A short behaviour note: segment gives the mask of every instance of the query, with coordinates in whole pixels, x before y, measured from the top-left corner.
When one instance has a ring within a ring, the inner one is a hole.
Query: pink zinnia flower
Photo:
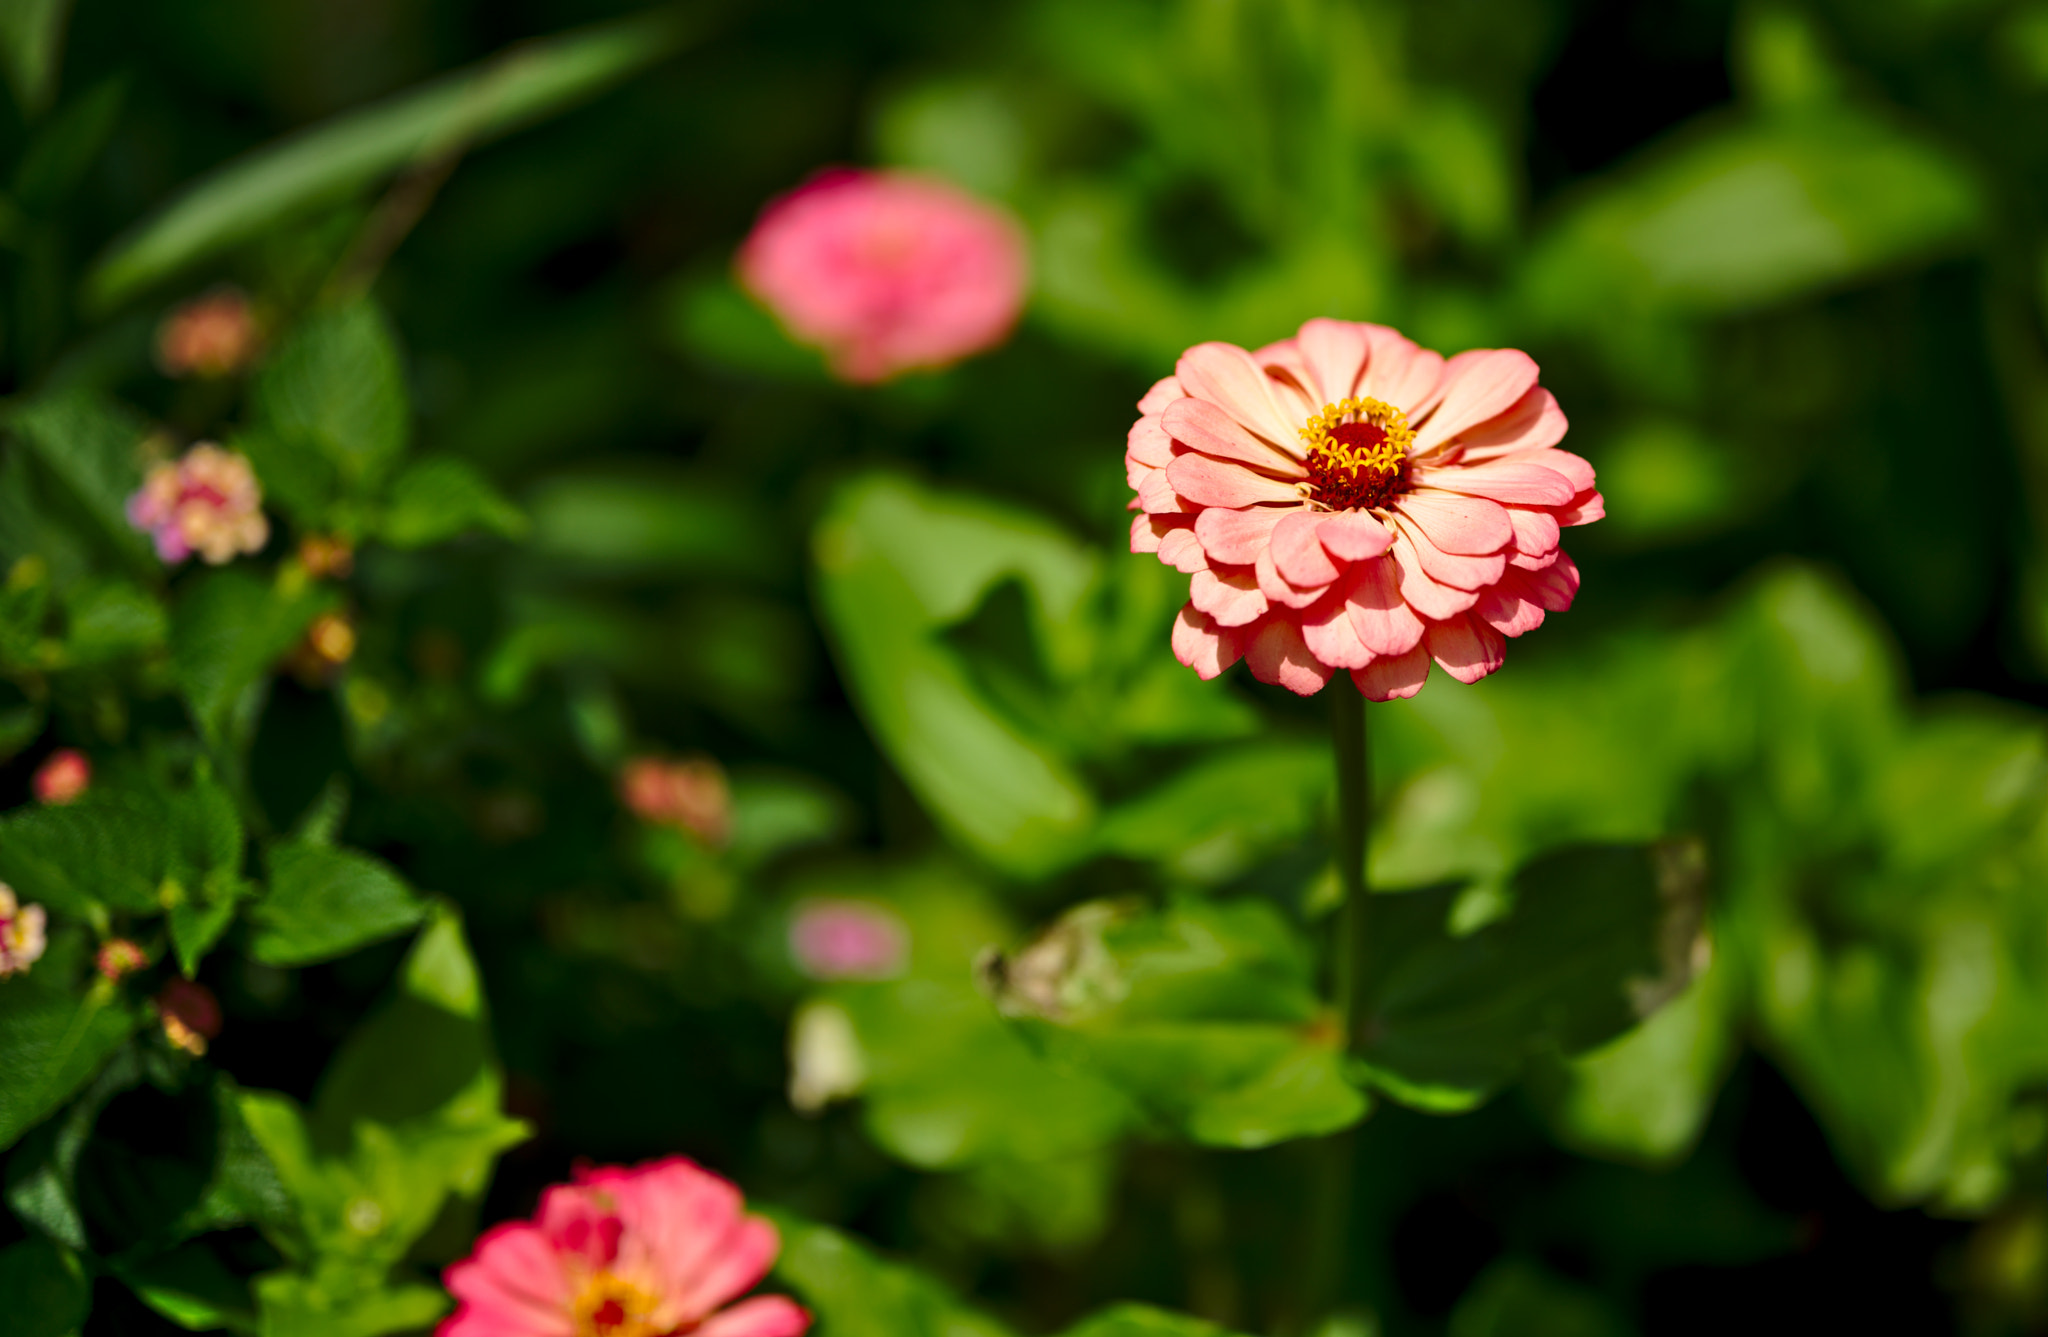
[[[653,757],[640,757],[629,761],[621,771],[619,782],[620,795],[627,808],[644,821],[689,831],[709,846],[722,846],[731,835],[732,807],[730,788],[724,771],[712,758],[700,757],[671,761]]]
[[[885,908],[859,901],[830,899],[808,901],[799,905],[790,923],[789,942],[792,957],[803,974],[818,980],[865,979],[889,979],[901,973],[909,957],[909,932],[900,917]]]
[[[64,805],[74,801],[87,791],[91,778],[91,766],[88,758],[77,749],[61,748],[52,753],[32,775],[32,789],[39,802],[50,805]]]
[[[38,903],[21,906],[13,889],[5,883],[0,883],[0,978],[28,970],[43,954],[46,948],[46,913]]]
[[[238,554],[258,552],[269,539],[269,525],[260,508],[262,492],[247,458],[206,441],[193,446],[179,461],[159,463],[150,469],[142,488],[128,498],[127,516],[132,526],[151,535],[160,559],[175,565],[196,551],[211,565],[223,564]]]
[[[836,376],[857,383],[879,382],[912,368],[941,366],[1000,343],[1014,324],[1022,305],[1028,273],[1023,232],[1007,213],[939,181],[904,174],[837,169],[825,172],[767,206],[737,257],[740,281],[801,341],[822,347]]]
[[[229,376],[253,362],[260,337],[249,300],[240,290],[225,286],[181,304],[164,319],[157,332],[157,362],[167,376],[180,377],[196,374],[207,377]]]
[[[485,1233],[470,1257],[448,1268],[444,1279],[459,1308],[437,1328],[437,1337],[692,1337],[796,1337],[808,1328],[811,1315],[784,1296],[757,1296],[721,1310],[763,1278],[780,1245],[771,1223],[746,1214],[737,1188],[679,1156],[631,1167],[580,1169],[573,1184],[547,1189],[534,1220],[502,1224]]]
[[[1567,423],[1529,356],[1514,350],[1473,350],[1445,359],[1383,326],[1316,318],[1291,338],[1250,353],[1224,342],[1197,345],[1141,401],[1126,453],[1128,479],[1137,493],[1131,545],[1192,576],[1191,595],[1172,632],[1176,657],[1209,679],[1243,657],[1258,679],[1311,695],[1342,669],[1371,700],[1408,697],[1421,690],[1432,661],[1461,682],[1476,682],[1503,663],[1505,642],[1571,605],[1579,571],[1559,546],[1560,529],[1602,518],[1604,507],[1588,462],[1557,447]]]

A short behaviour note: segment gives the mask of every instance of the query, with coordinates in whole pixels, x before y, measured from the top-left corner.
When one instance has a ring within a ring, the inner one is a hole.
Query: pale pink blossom
[[[736,1187],[679,1156],[628,1167],[580,1169],[573,1184],[547,1189],[534,1219],[500,1225],[482,1235],[470,1257],[449,1267],[444,1278],[459,1307],[437,1328],[437,1337],[795,1337],[809,1327],[810,1314],[784,1296],[758,1296],[724,1307],[761,1281],[780,1246],[776,1231],[766,1219],[747,1215]]]
[[[240,371],[252,363],[259,345],[259,331],[249,299],[238,289],[224,286],[181,304],[164,319],[157,332],[157,360],[160,369],[171,378],[188,376],[221,377]]]
[[[1024,301],[1028,266],[1024,233],[1006,212],[940,181],[901,173],[835,169],[768,204],[737,256],[741,283],[770,309],[797,340],[823,348],[835,375],[855,383],[878,382],[914,368],[941,366],[1000,344],[1014,324]]]
[[[629,810],[644,821],[688,831],[708,845],[720,847],[731,837],[732,807],[730,787],[722,767],[706,756],[673,761],[652,757],[639,757],[628,762],[621,770],[619,782],[620,795]]]
[[[239,554],[255,553],[269,540],[269,524],[261,510],[261,488],[246,457],[206,441],[193,446],[180,460],[155,464],[147,473],[143,487],[128,498],[127,516],[133,527],[151,534],[158,556],[167,563],[181,563],[196,550],[208,564],[221,565]]]
[[[149,964],[148,956],[138,944],[128,938],[110,938],[101,945],[96,953],[95,965],[99,975],[111,982],[117,982],[126,976],[144,968]]]
[[[1477,349],[1446,359],[1384,326],[1316,318],[1290,339],[1250,352],[1222,342],[1197,345],[1141,401],[1126,453],[1128,479],[1135,492],[1132,546],[1191,576],[1191,599],[1180,612],[1171,640],[1178,659],[1209,679],[1243,657],[1258,679],[1312,695],[1341,669],[1373,700],[1413,696],[1435,664],[1460,681],[1473,683],[1502,665],[1506,643],[1572,604],[1580,573],[1559,545],[1560,530],[1604,515],[1591,465],[1558,447],[1567,422],[1526,353]]]
[[[803,973],[816,980],[889,979],[901,973],[908,962],[909,933],[901,918],[885,907],[854,900],[820,899],[800,903],[790,921],[789,944],[792,958]]]
[[[0,978],[26,971],[42,956],[46,948],[46,915],[42,906],[37,904],[21,905],[13,889],[5,883],[0,883]]]
[[[61,748],[53,752],[33,774],[31,782],[33,791],[39,802],[49,805],[70,804],[85,793],[91,782],[91,767],[89,759],[77,749]]]

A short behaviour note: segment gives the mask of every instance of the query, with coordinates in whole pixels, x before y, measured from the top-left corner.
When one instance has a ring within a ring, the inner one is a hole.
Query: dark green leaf
[[[417,925],[427,914],[427,904],[384,864],[366,854],[326,845],[288,842],[272,846],[268,853],[269,891],[249,912],[256,931],[250,950],[256,959],[274,966],[303,966],[339,956]]]
[[[33,115],[47,107],[56,89],[67,20],[72,0],[19,0],[0,9],[0,61],[4,61],[5,72],[23,109]]]
[[[0,1294],[6,1297],[6,1328],[11,1337],[64,1337],[82,1325],[90,1308],[90,1280],[71,1252],[46,1240],[32,1239],[0,1249]]]
[[[118,1274],[142,1302],[177,1326],[193,1331],[209,1331],[224,1328],[249,1329],[256,1319],[248,1282],[230,1270],[211,1247],[193,1241],[142,1263],[121,1267]]]
[[[674,51],[690,35],[664,12],[525,44],[481,65],[347,114],[251,153],[203,177],[163,209],[116,240],[91,274],[88,287],[92,301],[106,307],[221,250],[262,234],[297,212],[348,197],[399,168],[443,158],[573,104]]]
[[[408,441],[410,408],[397,352],[387,321],[371,302],[364,300],[318,312],[303,323],[265,365],[255,387],[256,403],[262,427],[282,451],[312,451],[330,464],[347,492],[379,483],[396,464]]]
[[[11,412],[8,423],[97,524],[98,538],[135,571],[152,571],[156,564],[146,539],[126,520],[126,500],[142,486],[145,426],[123,407],[81,392],[34,399]]]
[[[1213,1323],[1188,1315],[1137,1303],[1121,1303],[1098,1311],[1066,1330],[1062,1337],[1225,1337],[1226,1330]]]
[[[56,912],[85,915],[97,904],[134,912],[150,912],[161,908],[161,882],[171,868],[170,835],[158,810],[129,794],[95,795],[90,801],[64,806],[21,808],[0,819],[0,878],[14,887],[24,900],[40,902]]]
[[[1358,984],[1365,1009],[1358,1049],[1371,1084],[1418,1108],[1467,1109],[1512,1078],[1532,1053],[1578,1053],[1622,1033],[1683,988],[1690,974],[1702,912],[1702,870],[1697,846],[1578,849],[1541,857],[1514,876],[1509,916],[1459,936],[1451,920],[1460,898],[1454,889],[1374,896],[1368,949]]]
[[[86,1083],[141,1020],[138,1013],[106,989],[96,988],[82,998],[39,989],[26,980],[0,981],[0,1149],[10,1145]]]
[[[526,532],[526,518],[469,464],[453,458],[439,457],[410,464],[393,482],[379,535],[386,542],[402,548],[423,547],[476,530],[514,538]]]
[[[217,744],[227,741],[237,727],[237,712],[246,696],[301,636],[317,615],[334,604],[337,596],[327,587],[281,577],[273,582],[248,569],[229,568],[209,573],[189,585],[174,611],[172,629],[173,668],[194,718],[207,738]]]
[[[781,1212],[770,1212],[783,1241],[772,1275],[795,1291],[799,1299],[820,1318],[820,1330],[836,1337],[1010,1337],[1006,1328],[965,1305],[939,1282],[912,1268],[880,1259],[852,1236]]]

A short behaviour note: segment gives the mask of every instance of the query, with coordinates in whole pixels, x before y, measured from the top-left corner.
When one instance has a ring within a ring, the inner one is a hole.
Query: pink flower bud
[[[910,935],[899,915],[884,907],[856,900],[822,899],[800,903],[790,923],[789,942],[792,959],[804,974],[820,981],[889,979],[902,973],[908,962]]]
[[[91,782],[91,767],[89,759],[77,749],[63,748],[53,752],[35,772],[32,778],[32,788],[39,802],[51,805],[70,804],[85,793]]]
[[[156,464],[147,474],[143,487],[129,497],[126,514],[132,526],[151,535],[161,561],[178,564],[196,551],[211,565],[221,565],[237,555],[258,552],[269,539],[269,524],[261,510],[261,488],[246,458],[207,441],[194,445],[179,461]]]
[[[620,795],[627,808],[644,821],[689,831],[710,846],[722,846],[730,836],[732,817],[730,788],[722,768],[709,758],[700,757],[674,761],[642,756],[627,763],[620,774]]]
[[[241,371],[254,361],[260,335],[248,297],[236,289],[224,286],[178,306],[162,321],[157,334],[157,362],[163,373],[174,378],[187,376],[222,377]]]
[[[171,1044],[195,1056],[204,1056],[210,1041],[220,1034],[222,1027],[222,1014],[215,996],[204,985],[175,976],[162,989],[155,1000],[164,1034]]]
[[[148,958],[140,946],[126,938],[112,938],[103,943],[98,950],[95,963],[98,973],[110,982],[117,982],[124,977],[148,965]]]
[[[825,172],[767,206],[736,258],[740,282],[775,314],[794,339],[823,348],[835,375],[855,383],[880,382],[913,368],[941,366],[1000,344],[1019,316],[1027,282],[1027,249],[1021,229],[1008,213],[939,181],[898,173],[838,169]]]

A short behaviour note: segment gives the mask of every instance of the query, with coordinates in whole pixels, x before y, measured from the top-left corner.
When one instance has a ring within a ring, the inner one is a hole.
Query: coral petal
[[[1176,377],[1168,376],[1155,383],[1135,406],[1142,415],[1151,415],[1161,413],[1168,404],[1185,395]]]
[[[1550,392],[1540,386],[1532,388],[1504,414],[1464,434],[1459,458],[1473,461],[1553,446],[1566,435],[1568,423]]]
[[[1433,399],[1445,366],[1445,360],[1439,353],[1421,348],[1389,327],[1368,324],[1365,329],[1370,346],[1368,361],[1356,391],[1360,397],[1373,398],[1402,409],[1413,421],[1423,407]]]
[[[811,1315],[792,1300],[782,1296],[768,1295],[754,1297],[715,1315],[691,1331],[691,1337],[798,1337],[811,1325]]]
[[[1157,552],[1163,536],[1172,529],[1183,527],[1184,523],[1179,517],[1157,517],[1141,511],[1132,517],[1131,528],[1131,551],[1136,554]]]
[[[1473,350],[1456,355],[1445,364],[1440,385],[1441,398],[1417,432],[1414,450],[1418,455],[1455,439],[1459,434],[1506,413],[1537,383],[1538,367],[1526,353],[1514,349]]]
[[[1546,614],[1541,605],[1524,596],[1528,574],[1510,567],[1500,583],[1482,592],[1471,613],[1508,638],[1517,637],[1541,625]]]
[[[1268,548],[1259,554],[1254,565],[1258,586],[1270,604],[1289,608],[1304,608],[1315,602],[1327,585],[1305,589],[1294,586],[1279,574],[1272,549]]]
[[[1308,321],[1301,328],[1297,340],[1301,360],[1309,382],[1306,388],[1317,402],[1311,411],[1320,411],[1321,407],[1353,395],[1368,359],[1370,345],[1366,327],[1358,323],[1317,318]]]
[[[1339,559],[1350,562],[1364,561],[1382,555],[1392,544],[1393,532],[1371,515],[1361,511],[1325,515],[1317,529],[1317,537],[1328,552]]]
[[[525,1221],[494,1226],[481,1237],[470,1257],[449,1267],[444,1276],[449,1291],[464,1306],[456,1321],[469,1321],[477,1332],[516,1334],[521,1337],[569,1337],[575,1327],[568,1313],[570,1297],[568,1284],[556,1250],[541,1228]]]
[[[1294,511],[1276,507],[1257,507],[1241,510],[1212,506],[1199,512],[1195,519],[1195,532],[1213,563],[1252,565],[1260,553],[1270,546],[1275,525]]]
[[[1376,701],[1409,698],[1417,694],[1427,679],[1431,663],[1430,655],[1418,644],[1405,653],[1391,656],[1377,656],[1368,666],[1353,671],[1351,676],[1357,689],[1369,699]]]
[[[1208,559],[1191,526],[1182,525],[1169,530],[1160,541],[1159,551],[1160,561],[1188,575],[1208,568]]]
[[[1454,678],[1469,685],[1497,670],[1504,663],[1505,645],[1501,633],[1466,614],[1446,621],[1432,623],[1425,636],[1424,645],[1435,662]]]
[[[1146,511],[1153,514],[1178,514],[1187,512],[1189,508],[1174,490],[1167,470],[1137,466],[1145,471],[1135,486],[1139,501]]]
[[[1300,695],[1312,695],[1325,685],[1334,672],[1332,667],[1317,660],[1309,648],[1299,628],[1292,622],[1282,618],[1275,618],[1261,625],[1246,648],[1245,659],[1253,674],[1261,681],[1282,686]]]
[[[1526,573],[1526,595],[1549,611],[1558,612],[1568,610],[1572,604],[1580,584],[1580,574],[1572,559],[1559,550],[1556,561],[1540,571]]]
[[[1337,578],[1339,570],[1319,540],[1318,532],[1324,516],[1315,512],[1300,509],[1284,517],[1273,530],[1271,546],[1275,565],[1280,575],[1298,589],[1325,588]]]
[[[1500,461],[1473,465],[1456,465],[1444,468],[1414,468],[1412,475],[1417,485],[1443,489],[1496,501],[1528,505],[1562,505],[1570,502],[1574,494],[1573,485],[1562,475],[1544,466],[1514,461]]]
[[[1515,535],[1515,547],[1521,553],[1539,556],[1547,554],[1556,548],[1560,540],[1560,529],[1556,518],[1547,511],[1511,506],[1508,511]]]
[[[1440,582],[1426,572],[1413,538],[1404,527],[1399,531],[1389,557],[1395,563],[1400,596],[1420,617],[1433,620],[1451,617],[1468,610],[1477,599],[1474,592]]]
[[[1220,626],[1242,626],[1253,622],[1267,611],[1268,603],[1253,573],[1242,568],[1211,569],[1193,574],[1190,592],[1193,606],[1209,616]]]
[[[1291,485],[1239,465],[1221,461],[1200,453],[1185,453],[1177,456],[1165,472],[1174,490],[1185,502],[1200,506],[1217,506],[1240,508],[1267,502],[1299,503],[1300,496]]]
[[[1159,415],[1150,415],[1137,420],[1127,434],[1127,460],[1164,468],[1173,458],[1172,442],[1163,426]]]
[[[1299,439],[1295,434],[1300,424],[1288,421],[1273,393],[1271,379],[1244,349],[1227,343],[1209,342],[1190,348],[1178,361],[1176,374],[1186,394],[1218,405],[1242,426],[1284,448],[1289,448]]]
[[[1586,524],[1604,518],[1604,498],[1597,492],[1587,492],[1575,498],[1570,506],[1558,509],[1555,513],[1559,524],[1568,527]]]
[[[1354,630],[1363,644],[1377,656],[1399,656],[1416,647],[1423,633],[1424,622],[1401,596],[1398,586],[1398,567],[1390,555],[1353,566],[1353,578],[1346,587],[1347,605]]]
[[[1489,499],[1423,488],[1398,498],[1392,508],[1419,528],[1435,546],[1444,552],[1478,556],[1500,551],[1514,541],[1514,527],[1505,507]]]
[[[1195,670],[1201,679],[1213,679],[1236,662],[1242,655],[1241,637],[1237,629],[1221,627],[1192,603],[1183,606],[1176,619],[1172,634],[1172,647],[1176,657],[1181,663]]]
[[[1348,601],[1338,593],[1333,593],[1313,607],[1302,619],[1301,629],[1308,648],[1320,662],[1341,669],[1363,668],[1374,656],[1360,639],[1351,622]]]
[[[1435,582],[1462,590],[1477,590],[1492,584],[1499,579],[1506,565],[1506,554],[1502,552],[1480,555],[1455,554],[1446,552],[1434,542],[1427,531],[1411,524],[1403,526],[1404,535],[1412,541],[1412,549],[1424,572]],[[1468,599],[1462,607],[1471,606]]]
[[[1596,476],[1592,465],[1582,457],[1571,452],[1558,449],[1543,449],[1505,457],[1503,463],[1539,465],[1563,475],[1571,485],[1575,494],[1590,490],[1596,486]]]
[[[1302,463],[1295,457],[1253,435],[1224,410],[1205,400],[1189,398],[1177,401],[1160,416],[1161,430],[1172,440],[1201,453],[1219,459],[1234,461],[1262,471],[1298,479],[1306,477]]]

